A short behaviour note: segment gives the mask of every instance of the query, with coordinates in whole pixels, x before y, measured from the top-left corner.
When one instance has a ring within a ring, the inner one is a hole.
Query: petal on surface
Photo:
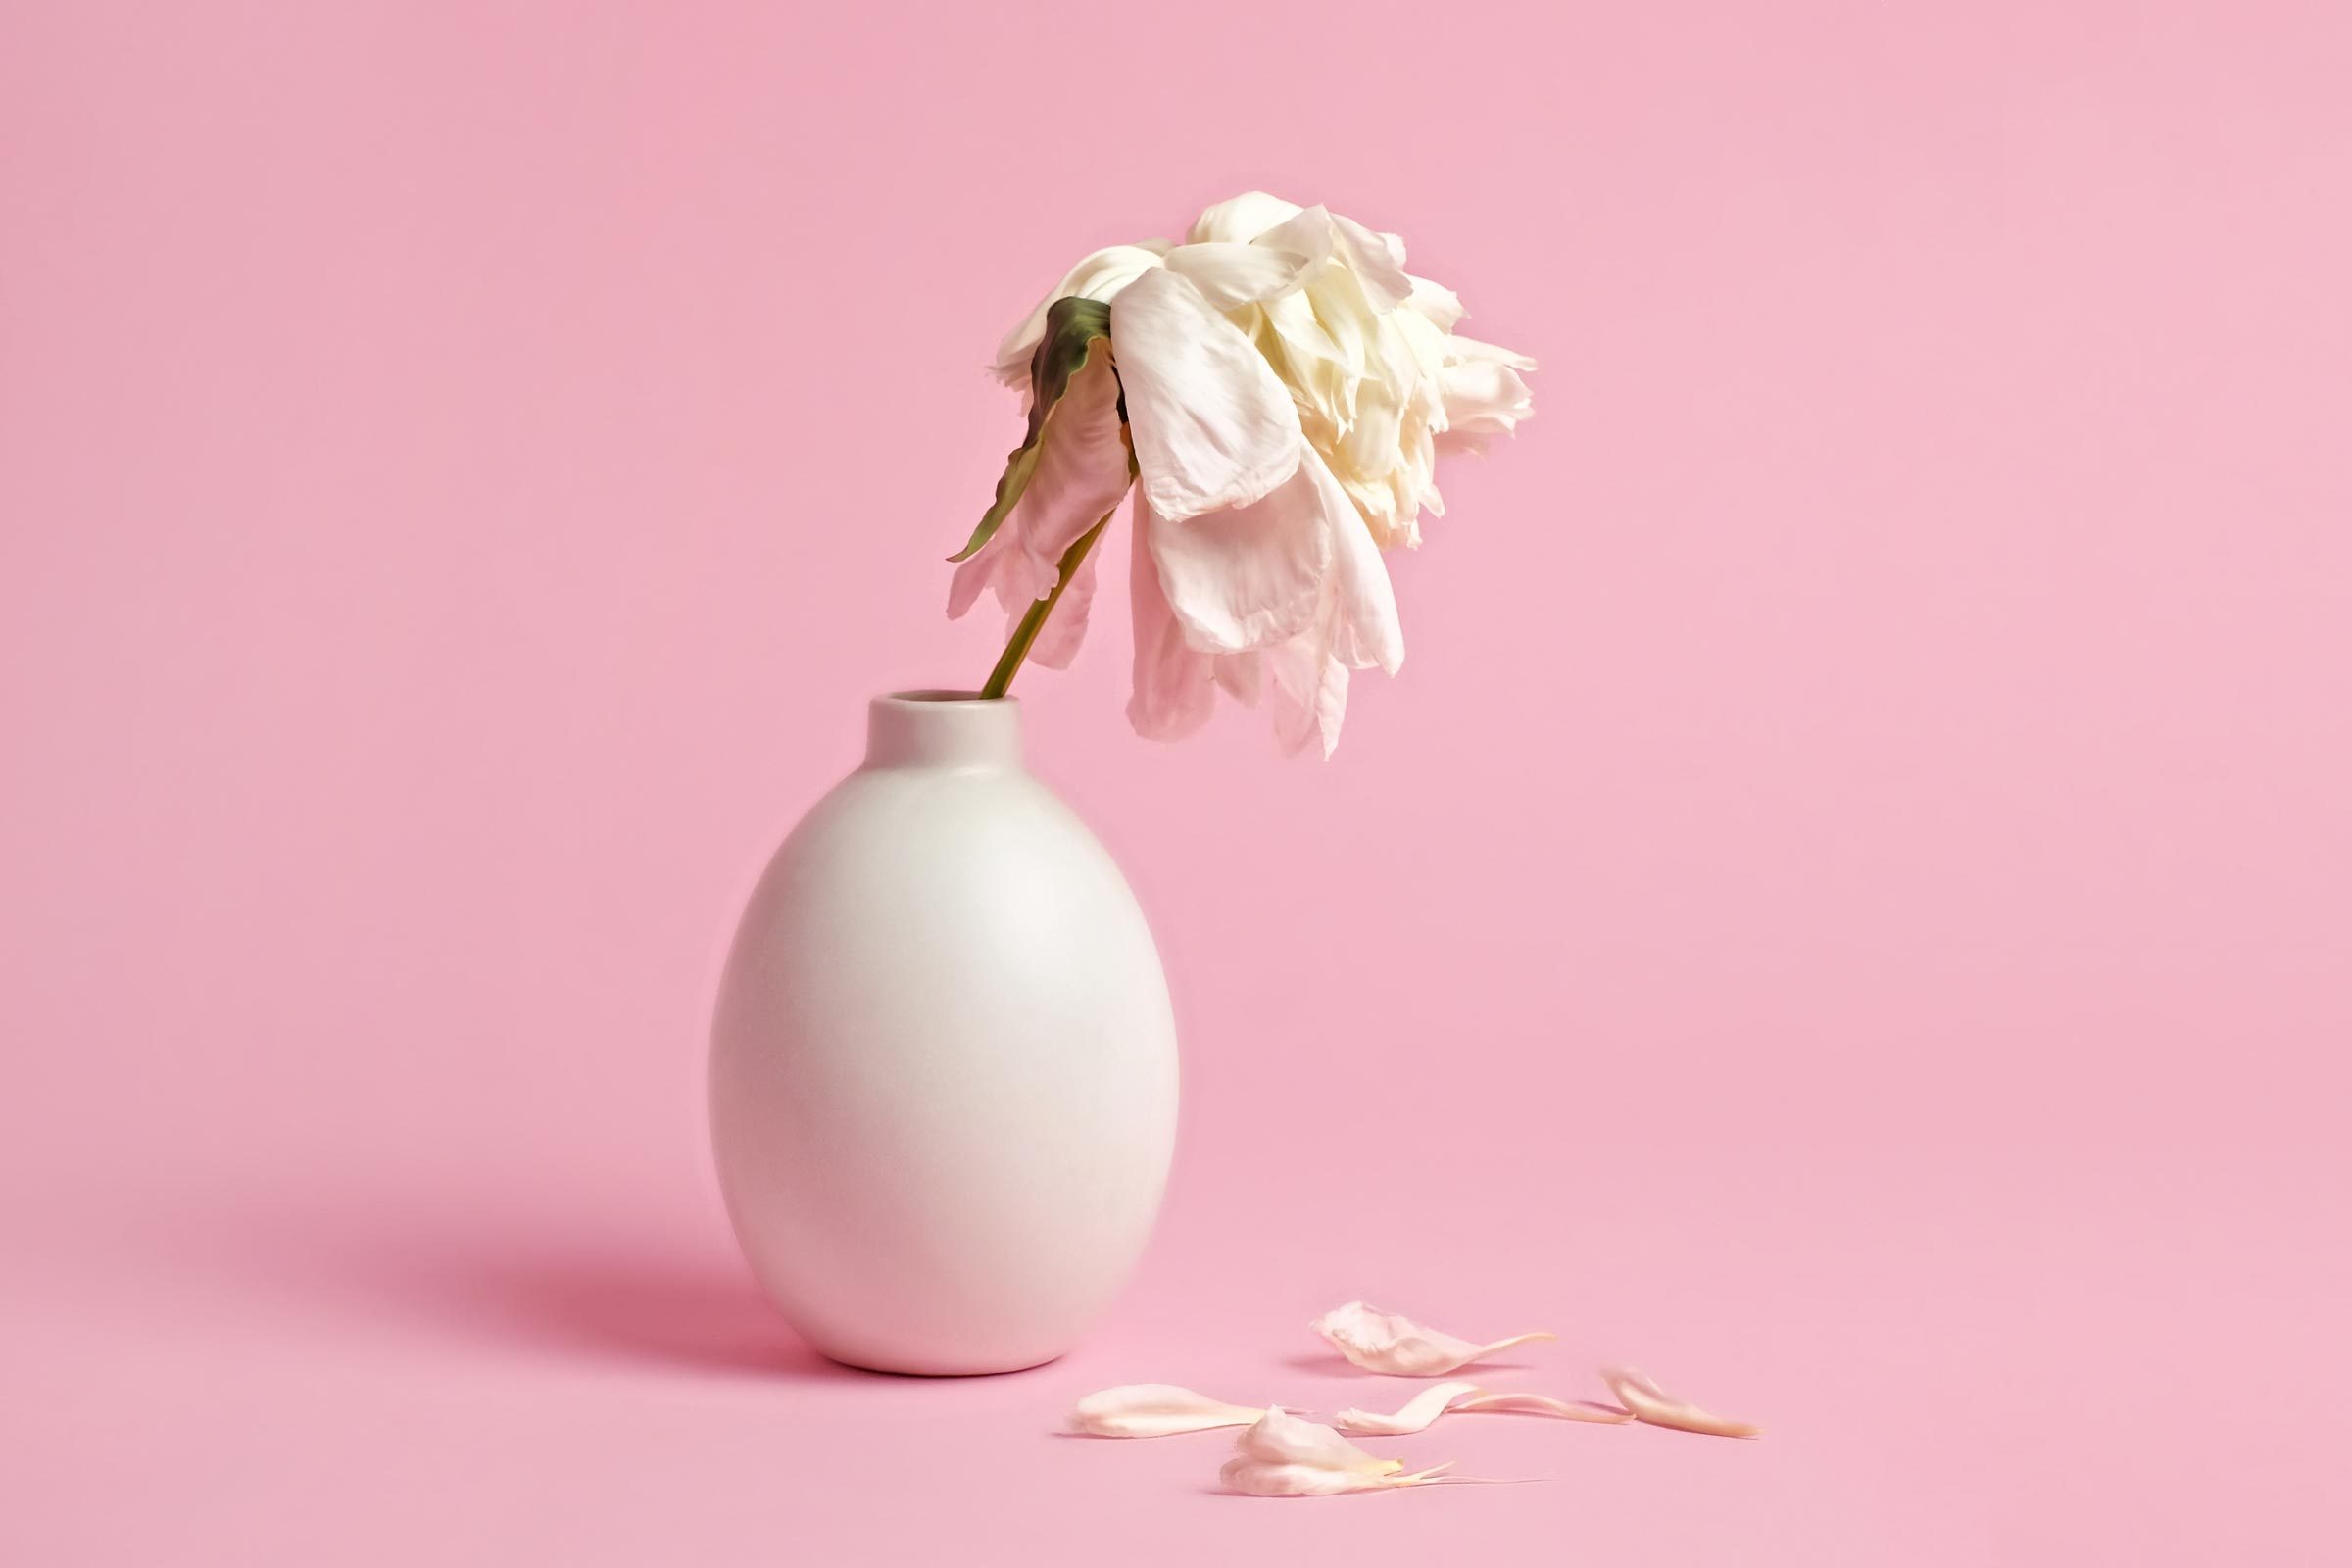
[[[1111,334],[1144,494],[1160,519],[1180,520],[1259,502],[1295,474],[1303,441],[1296,409],[1281,382],[1248,337],[1216,311],[1188,279],[1159,268],[1127,286],[1111,303]]]
[[[1391,1416],[1351,1408],[1337,1413],[1332,1424],[1341,1432],[1356,1435],[1401,1436],[1422,1432],[1449,1408],[1470,1406],[1466,1403],[1485,1393],[1477,1384],[1464,1381],[1438,1384],[1417,1394]]]
[[[1273,646],[1307,628],[1314,620],[1333,563],[1341,523],[1361,528],[1352,508],[1311,451],[1305,454],[1289,481],[1254,504],[1175,520],[1155,515],[1149,538],[1161,588],[1194,648],[1209,653],[1241,653]]]
[[[1325,1470],[1307,1465],[1270,1463],[1237,1455],[1220,1468],[1220,1480],[1234,1492],[1265,1497],[1330,1495],[1362,1491],[1393,1490],[1422,1485],[1443,1477],[1449,1465],[1442,1465],[1409,1474],[1370,1475]]]
[[[1143,273],[1158,266],[1168,246],[1160,240],[1109,247],[1080,261],[1001,342],[994,367],[995,374],[1007,385],[1019,386],[1028,381],[1030,357],[1044,334],[1047,313],[1055,300],[1073,295],[1100,300],[1109,300]]]
[[[1633,1411],[1593,1401],[1566,1400],[1532,1393],[1482,1393],[1475,1397],[1463,1400],[1453,1407],[1462,1412],[1522,1413],[1577,1421],[1607,1424],[1623,1424],[1634,1420]]]
[[[1205,723],[1213,709],[1217,658],[1190,646],[1161,587],[1148,536],[1156,523],[1146,501],[1139,494],[1131,520],[1132,537],[1130,582],[1134,639],[1133,689],[1127,711],[1132,727],[1147,739],[1173,740],[1188,736]]]
[[[1422,1326],[1398,1314],[1388,1313],[1359,1300],[1335,1309],[1309,1325],[1353,1364],[1367,1370],[1404,1376],[1439,1377],[1468,1363],[1522,1344],[1556,1338],[1550,1332],[1537,1331],[1480,1345]]]
[[[1752,1423],[1716,1415],[1670,1395],[1641,1371],[1628,1367],[1611,1367],[1603,1370],[1601,1377],[1636,1419],[1643,1423],[1700,1434],[1739,1438],[1759,1437],[1761,1429]]]
[[[1262,1418],[1263,1410],[1221,1402],[1179,1386],[1150,1384],[1113,1387],[1086,1396],[1073,1407],[1071,1429],[1098,1437],[1148,1438],[1249,1425]]]
[[[1388,1475],[1402,1469],[1402,1460],[1378,1458],[1350,1443],[1332,1427],[1303,1418],[1277,1405],[1269,1407],[1236,1439],[1235,1455],[1269,1464],[1295,1464],[1370,1476]]]
[[[1294,290],[1308,268],[1307,257],[1268,246],[1224,242],[1196,242],[1174,248],[1165,259],[1166,268],[1191,281],[1214,309],[1227,312]]]

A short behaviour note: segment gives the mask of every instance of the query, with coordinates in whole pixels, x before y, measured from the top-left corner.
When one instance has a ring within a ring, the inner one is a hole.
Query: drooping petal
[[[1111,331],[1144,493],[1157,516],[1174,521],[1254,504],[1295,475],[1303,443],[1296,408],[1264,358],[1242,332],[1216,311],[1188,279],[1159,268],[1131,283],[1111,302]]]
[[[1179,1386],[1148,1384],[1112,1387],[1080,1398],[1071,1415],[1071,1428],[1097,1437],[1149,1438],[1253,1424],[1265,1411],[1217,1401]]]
[[[1193,242],[1228,242],[1247,243],[1300,212],[1299,206],[1261,191],[1250,191],[1205,209],[1193,226],[1187,238]]]
[[[1521,1344],[1556,1338],[1542,1330],[1480,1345],[1425,1327],[1401,1316],[1383,1311],[1361,1301],[1352,1301],[1331,1311],[1308,1325],[1337,1348],[1351,1363],[1367,1370],[1403,1376],[1436,1377]]]
[[[1449,332],[1453,326],[1466,313],[1457,293],[1432,280],[1408,274],[1409,289],[1406,302],[1442,332]]]
[[[1018,386],[1028,380],[1030,357],[1044,333],[1047,314],[1054,301],[1070,296],[1108,301],[1146,271],[1157,267],[1161,256],[1169,247],[1166,241],[1152,240],[1138,244],[1107,247],[1081,260],[1048,295],[1002,340],[994,366],[995,374],[1007,385]]]
[[[1461,1401],[1480,1396],[1485,1392],[1473,1382],[1457,1381],[1435,1385],[1414,1396],[1392,1416],[1356,1409],[1342,1410],[1335,1415],[1333,1425],[1341,1432],[1357,1435],[1400,1436],[1422,1432],[1442,1414]]]
[[[1193,733],[1205,723],[1213,709],[1218,657],[1193,649],[1168,603],[1148,539],[1155,523],[1147,501],[1139,493],[1133,510],[1130,583],[1134,640],[1133,689],[1127,711],[1132,727],[1148,739],[1174,740]]]
[[[1096,587],[1096,551],[1090,551],[1075,570],[1057,602],[1037,632],[1028,657],[1031,662],[1052,669],[1068,669],[1082,642],[1089,623]],[[1007,638],[1017,626],[1023,612],[1007,612]]]
[[[1761,1429],[1753,1423],[1716,1415],[1670,1395],[1641,1371],[1628,1367],[1605,1368],[1600,1375],[1632,1414],[1642,1423],[1702,1434],[1738,1438],[1759,1437]]]
[[[1400,260],[1393,257],[1384,237],[1344,215],[1332,214],[1335,252],[1360,281],[1367,298],[1376,310],[1386,313],[1403,303],[1412,294],[1412,279],[1404,272]]]
[[[1107,340],[1098,339],[1041,424],[1032,475],[1004,521],[954,574],[948,607],[951,619],[965,613],[983,586],[992,588],[1009,617],[1015,620],[1055,587],[1060,558],[1077,539],[1112,512],[1132,480],[1131,460],[1118,411],[1120,393]],[[1066,667],[1083,637],[1092,591],[1091,555],[1046,624],[1032,657],[1053,667]]]
[[[1322,627],[1265,651],[1267,677],[1274,693],[1273,713],[1276,741],[1285,756],[1296,756],[1313,742],[1326,761],[1335,754],[1345,715],[1349,679],[1348,666],[1333,658]]]
[[[1335,518],[1333,522],[1334,545],[1330,579],[1332,599],[1330,649],[1332,657],[1349,668],[1378,667],[1393,676],[1400,667],[1404,657],[1403,634],[1390,575],[1376,540],[1319,458],[1310,453],[1301,468],[1311,467],[1328,490]]]
[[[1217,686],[1245,707],[1254,707],[1259,699],[1261,680],[1260,655],[1255,652],[1215,656],[1214,679]]]
[[[1355,514],[1310,451],[1284,485],[1250,505],[1171,520],[1155,513],[1149,538],[1161,586],[1192,646],[1208,653],[1240,653],[1268,647],[1298,634],[1314,621],[1332,568],[1339,523],[1356,524]]]
[[[1165,257],[1166,268],[1193,282],[1209,304],[1219,311],[1231,311],[1295,289],[1309,266],[1307,257],[1274,247],[1227,242],[1198,242],[1175,247]]]

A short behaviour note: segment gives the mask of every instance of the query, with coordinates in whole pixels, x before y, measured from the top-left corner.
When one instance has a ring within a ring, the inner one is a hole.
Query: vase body
[[[750,900],[727,963],[713,1023],[710,1085],[717,1169],[736,1235],[762,1286],[798,1331],[825,1355],[858,1367],[927,1374],[987,1373],[1037,1365],[1065,1351],[1110,1302],[1147,1242],[1167,1173],[1176,1119],[1177,1051],[1165,982],[1149,927],[1116,865],[1083,823],[1021,766],[1017,704],[916,692],[873,700],[865,762],[822,800],[781,845]]]

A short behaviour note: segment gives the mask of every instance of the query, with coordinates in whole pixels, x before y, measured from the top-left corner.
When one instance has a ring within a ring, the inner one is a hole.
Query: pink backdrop
[[[0,18],[0,1413],[9,1562],[852,1563],[943,1560],[1440,1562],[1470,1554],[1685,1565],[2320,1561],[2348,1387],[2344,1117],[2352,889],[2352,13],[2333,5],[1328,7],[1203,1],[1010,15],[990,7],[7,5]],[[1189,1053],[1181,1159],[1159,1242],[1114,1318],[1068,1361],[1022,1377],[946,1384],[852,1377],[815,1364],[760,1306],[727,1241],[703,1145],[702,1038],[724,937],[773,841],[854,758],[869,692],[980,678],[997,624],[942,620],[947,568],[1018,425],[981,368],[1001,332],[1084,248],[1180,228],[1205,201],[1258,184],[1401,230],[1487,335],[1540,355],[1539,419],[1517,443],[1444,475],[1452,513],[1396,571],[1413,657],[1397,681],[1363,680],[1337,761],[1282,765],[1254,714],[1170,750],[1128,734],[1121,547],[1080,668],[1023,677],[1034,760],[1121,856],[1163,939]],[[1770,1429],[1758,1444],[1466,1416],[1390,1450],[1544,1484],[1283,1504],[1214,1494],[1220,1438],[1117,1446],[1047,1435],[1076,1393],[1137,1379],[1330,1409],[1394,1391],[1339,1381],[1302,1322],[1355,1295],[1474,1334],[1559,1330],[1515,1384],[1578,1395],[1612,1355]]]

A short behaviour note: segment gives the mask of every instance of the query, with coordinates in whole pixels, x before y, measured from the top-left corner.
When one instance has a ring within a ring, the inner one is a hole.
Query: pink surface
[[[0,1560],[28,1563],[886,1563],[923,1560],[1951,1564],[2332,1561],[2347,1385],[2345,1045],[2352,1040],[2351,13],[2336,5],[1353,7],[1314,14],[1206,1],[1010,17],[988,8],[9,6],[0,24]],[[756,1299],[726,1239],[704,1151],[701,1044],[723,939],[772,842],[853,758],[869,692],[980,678],[996,628],[941,619],[947,570],[1017,425],[981,369],[1003,328],[1086,246],[1178,229],[1203,202],[1255,184],[1402,229],[1486,333],[1544,360],[1531,430],[1443,480],[1454,512],[1397,571],[1412,658],[1397,681],[1361,680],[1337,761],[1281,766],[1255,716],[1167,750],[1126,734],[1122,546],[1079,669],[1024,676],[1035,760],[1119,853],[1161,932],[1188,1044],[1188,1118],[1162,1239],[1112,1321],[1065,1363],[1000,1381],[878,1381],[814,1365]],[[1555,1328],[1515,1383],[1577,1396],[1608,1356],[1769,1429],[1760,1443],[1462,1416],[1383,1450],[1543,1484],[1290,1503],[1214,1494],[1222,1438],[1113,1445],[1048,1435],[1075,1394],[1135,1379],[1331,1409],[1396,1392],[1335,1374],[1302,1323],[1354,1295],[1473,1336]]]

